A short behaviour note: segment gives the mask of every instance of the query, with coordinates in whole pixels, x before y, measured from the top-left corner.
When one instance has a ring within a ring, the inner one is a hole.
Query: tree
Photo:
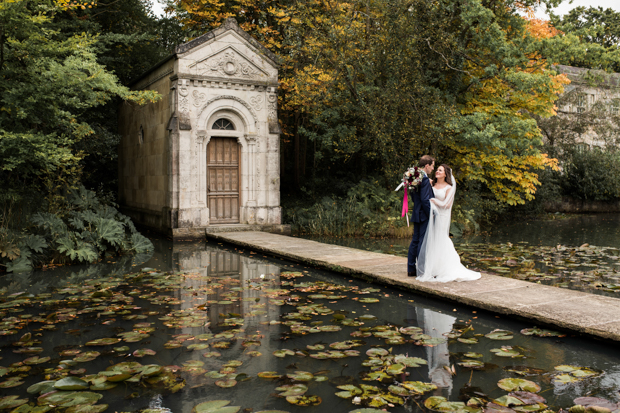
[[[102,106],[113,98],[118,97],[140,103],[157,99],[157,94],[150,91],[134,92],[119,84],[118,78],[98,62],[93,49],[98,37],[85,33],[66,35],[59,30],[54,20],[66,10],[80,6],[64,6],[53,0],[15,0],[0,3],[0,159],[0,184],[4,189],[3,193],[21,197],[33,196],[33,192],[50,198],[58,193],[58,187],[64,185],[75,186],[80,179],[80,162],[84,154],[73,149],[76,143],[93,135],[93,127],[83,119],[83,115],[91,108]]]

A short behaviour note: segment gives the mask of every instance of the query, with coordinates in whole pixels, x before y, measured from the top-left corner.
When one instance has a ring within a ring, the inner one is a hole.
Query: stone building
[[[240,28],[234,19],[229,18],[218,28],[176,48],[175,53],[149,70],[131,85],[136,90],[152,89],[161,94],[162,100],[142,106],[125,102],[120,109],[119,127],[122,138],[119,151],[119,199],[124,212],[139,224],[157,229],[176,239],[204,237],[206,231],[248,228],[284,232],[287,227],[281,226],[279,152],[279,126],[277,113],[278,61],[276,56]]]
[[[561,141],[565,144],[572,142],[581,150],[598,149],[603,150],[610,145],[615,146],[620,137],[620,73],[608,73],[603,71],[562,65],[555,65],[554,69],[563,74],[572,82],[565,87],[565,93],[556,101],[558,117],[538,124],[546,135],[547,140]]]

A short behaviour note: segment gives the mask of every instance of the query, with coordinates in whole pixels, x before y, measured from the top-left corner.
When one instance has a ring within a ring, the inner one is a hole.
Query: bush
[[[587,150],[581,151],[574,149],[564,155],[562,161],[563,170],[559,179],[559,183],[562,190],[562,195],[578,199],[600,201],[610,201],[620,199],[620,152],[613,151]]]
[[[30,217],[31,225],[22,230],[13,230],[4,225],[0,230],[0,267],[4,267],[9,272],[26,271],[43,262],[60,263],[90,263],[98,261],[109,252],[117,254],[132,253],[146,253],[154,249],[150,240],[138,233],[130,219],[117,211],[114,207],[101,203],[93,192],[81,187],[68,192],[64,197],[65,202],[62,208],[54,212],[37,212]]]

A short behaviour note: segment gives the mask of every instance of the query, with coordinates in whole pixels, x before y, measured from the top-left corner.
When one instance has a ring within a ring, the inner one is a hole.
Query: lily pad
[[[60,407],[70,407],[80,405],[93,404],[103,397],[101,394],[87,391],[55,391],[42,395],[37,400],[38,405],[56,405]]]
[[[53,386],[58,390],[84,390],[90,387],[89,383],[83,380],[76,377],[67,377],[57,381]]]
[[[506,330],[496,329],[488,333],[484,336],[486,337],[493,340],[509,340],[513,339],[513,333]]]
[[[152,356],[157,354],[156,351],[149,349],[138,349],[133,352],[133,356],[135,357],[139,357]]]
[[[258,377],[266,379],[277,379],[281,377],[283,377],[275,371],[264,371],[266,372],[261,372],[257,374]]]
[[[276,388],[275,390],[282,392],[277,395],[283,397],[295,396],[299,396],[303,395],[307,392],[308,388],[306,384],[297,383],[299,384],[285,385]]]
[[[316,406],[321,404],[322,400],[319,396],[313,395],[309,395],[307,396],[290,396],[286,397],[286,401],[292,404],[299,406]]]
[[[542,329],[535,327],[534,328],[530,328],[522,329],[520,333],[527,336],[531,336],[531,335],[539,337],[563,337],[566,335],[559,332],[551,330]]]
[[[542,388],[536,383],[532,381],[523,379],[515,378],[506,378],[500,380],[497,385],[502,389],[510,392],[517,391],[526,391],[534,393],[538,393]]]
[[[224,400],[214,400],[201,403],[195,406],[194,407],[191,412],[194,413],[234,413],[238,412],[241,408],[240,406],[228,406],[230,403],[230,401]]]
[[[214,383],[219,387],[226,388],[234,387],[237,383],[237,381],[233,379],[227,379],[225,380],[218,380]]]
[[[85,346],[102,346],[113,345],[118,343],[122,340],[118,338],[102,338],[100,339],[92,340],[85,343]]]
[[[462,402],[455,402],[449,401],[443,397],[437,396],[431,396],[424,401],[424,406],[430,410],[441,412],[465,412],[472,413],[481,412],[481,409],[468,406]]]
[[[285,375],[289,378],[293,380],[300,381],[309,381],[311,380],[315,377],[312,373],[304,371],[295,371],[294,373]]]
[[[289,355],[295,355],[295,353],[293,350],[287,349],[280,349],[282,350],[277,350],[272,353],[275,357],[283,358]]]

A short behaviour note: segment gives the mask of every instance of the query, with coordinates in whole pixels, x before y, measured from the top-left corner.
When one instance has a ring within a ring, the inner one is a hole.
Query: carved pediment
[[[242,55],[231,46],[224,49],[190,66],[196,71],[196,74],[200,75],[249,79],[259,79],[268,77],[268,74]]]

